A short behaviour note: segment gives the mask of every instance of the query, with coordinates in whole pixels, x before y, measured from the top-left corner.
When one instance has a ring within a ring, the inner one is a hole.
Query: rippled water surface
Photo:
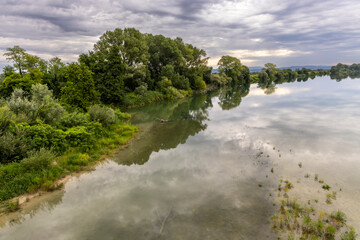
[[[84,239],[276,239],[277,235],[272,232],[270,218],[276,209],[276,189],[280,179],[289,179],[296,185],[293,194],[303,202],[316,198],[319,202],[316,207],[330,212],[339,208],[348,215],[348,223],[360,232],[360,79],[347,79],[337,83],[327,77],[319,77],[311,81],[279,84],[275,89],[260,89],[255,85],[247,89],[225,89],[171,103],[160,103],[133,110],[134,118],[133,123],[139,126],[141,130],[134,141],[104,164],[98,166],[95,171],[74,178],[66,184],[65,188],[30,204],[19,214],[13,216],[11,222],[2,221],[0,239],[53,239],[57,240]],[[325,194],[313,177],[316,173],[338,192],[338,199],[329,205],[325,203]],[[156,119],[167,119],[163,124]],[[306,173],[311,178],[303,178]],[[302,169],[297,166],[301,161]]]

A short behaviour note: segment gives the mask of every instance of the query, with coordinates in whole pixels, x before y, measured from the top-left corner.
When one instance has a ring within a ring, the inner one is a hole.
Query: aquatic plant
[[[14,212],[20,209],[20,207],[19,200],[17,199],[14,201],[10,200],[10,202],[9,200],[6,207],[6,211],[9,212]]]
[[[325,184],[321,187],[325,190],[329,190],[331,187],[327,184]]]
[[[315,174],[314,180],[317,181],[318,181],[318,174]]]
[[[332,200],[332,194],[330,193],[329,192],[326,196],[326,202],[327,204],[331,204],[332,202],[331,198]]]
[[[309,178],[310,176],[309,172],[308,174],[307,172],[304,176],[305,178]]]
[[[336,236],[340,236],[339,232],[342,232],[341,239],[344,240],[355,240],[357,236],[356,232],[350,227],[346,226],[346,216],[341,210],[328,214],[325,212],[317,211],[311,204],[310,200],[307,201],[307,205],[301,205],[297,198],[290,199],[289,192],[292,188],[289,181],[280,181],[278,189],[280,193],[284,192],[284,199],[280,199],[280,205],[278,211],[271,217],[273,230],[277,232],[287,232],[287,239],[321,239],[326,240],[331,239],[335,239]],[[330,201],[336,197],[336,192],[326,194]],[[319,202],[316,199],[315,202]],[[281,237],[277,238],[281,240]]]
[[[353,229],[350,229],[350,231],[347,231],[341,235],[341,240],[356,240],[356,239],[358,235]]]
[[[302,167],[302,162],[299,162],[298,165],[301,169]]]

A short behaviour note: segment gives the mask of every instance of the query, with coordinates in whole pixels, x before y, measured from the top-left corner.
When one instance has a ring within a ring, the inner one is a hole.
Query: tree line
[[[340,63],[336,64],[338,65],[332,67],[330,71],[330,75],[331,79],[336,79],[334,80],[340,81],[349,77],[352,79],[359,78],[360,78],[360,64],[356,64],[348,65]]]

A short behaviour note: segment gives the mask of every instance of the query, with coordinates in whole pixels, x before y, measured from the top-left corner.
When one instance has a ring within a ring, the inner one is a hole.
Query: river
[[[302,202],[317,199],[316,207],[329,212],[340,209],[348,216],[348,224],[360,230],[360,79],[347,79],[337,82],[326,76],[303,82],[284,83],[269,89],[262,89],[255,85],[245,88],[227,88],[173,102],[156,103],[132,110],[134,124],[140,127],[140,131],[131,143],[93,171],[71,179],[63,189],[31,202],[19,213],[11,215],[11,221],[1,220],[0,240],[52,239],[56,240],[115,239],[277,239],[277,234],[272,231],[270,219],[278,207],[276,192],[280,179],[288,179],[295,187],[292,193]],[[337,192],[337,199],[331,204],[327,204],[324,190],[314,179],[315,173]],[[156,119],[167,120],[162,123]]]

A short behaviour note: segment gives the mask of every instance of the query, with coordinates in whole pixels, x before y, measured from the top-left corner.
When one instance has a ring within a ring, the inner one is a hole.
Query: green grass
[[[137,131],[137,127],[123,123],[119,123],[108,126],[101,137],[97,139],[93,145],[87,149],[77,147],[71,148],[62,155],[55,158],[50,164],[35,168],[34,167],[30,168],[28,163],[24,162],[14,162],[0,166],[0,202],[4,202],[8,200],[23,194],[35,192],[39,190],[52,191],[62,186],[56,184],[56,181],[67,175],[84,170],[90,167],[96,162],[100,160],[103,155],[108,154],[111,150],[127,143]],[[10,207],[10,209],[15,209],[14,207]]]

